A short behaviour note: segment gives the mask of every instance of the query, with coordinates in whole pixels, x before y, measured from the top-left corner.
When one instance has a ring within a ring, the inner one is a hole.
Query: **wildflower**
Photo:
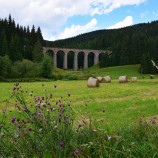
[[[103,109],[102,111],[104,114],[105,110],[105,109]]]
[[[44,103],[41,104],[43,105],[41,106],[46,107],[46,104]]]
[[[24,111],[28,111],[27,107],[24,107],[23,109]]]
[[[63,107],[65,105],[63,104],[59,104],[59,107]]]
[[[11,120],[13,124],[16,120],[16,117],[14,115]]]
[[[50,93],[50,98],[52,98],[52,93]]]
[[[61,118],[58,118],[58,121],[61,122]]]
[[[64,147],[64,142],[62,141],[60,141],[60,147]]]
[[[37,108],[40,108],[40,104],[37,104]]]
[[[32,130],[29,126],[28,131],[32,131]]]
[[[79,128],[83,125],[79,124],[78,127]]]
[[[34,95],[32,94],[34,93],[30,93],[30,96]]]
[[[41,112],[38,112],[38,116],[41,116]]]
[[[2,113],[5,113],[7,111],[5,110],[3,108]]]
[[[19,130],[21,127],[21,125],[19,123],[18,126]]]
[[[42,96],[42,100],[44,100],[44,96]]]
[[[68,97],[70,97],[70,93],[68,91]]]
[[[60,111],[59,116],[62,116],[62,113]]]
[[[25,137],[29,134],[26,132],[22,135]]]
[[[94,129],[93,128],[92,132],[96,132],[98,130]]]
[[[51,106],[50,105],[50,110],[53,111],[55,109]]]
[[[13,141],[16,142],[17,142],[17,138],[14,138]]]
[[[58,87],[56,86],[58,85],[54,84],[54,88]]]
[[[13,91],[17,90],[16,89],[16,87],[13,87]]]
[[[78,155],[79,154],[79,150],[75,150],[74,153],[74,154]]]

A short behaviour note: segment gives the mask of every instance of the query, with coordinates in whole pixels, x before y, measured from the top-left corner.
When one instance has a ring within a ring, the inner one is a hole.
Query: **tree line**
[[[11,78],[32,77],[48,77],[51,75],[49,74],[45,75],[42,69],[42,61],[45,66],[45,64],[44,60],[48,61],[50,59],[44,59],[43,50],[44,41],[43,38],[40,27],[39,26],[36,30],[34,25],[33,24],[32,28],[20,26],[20,25],[15,23],[14,19],[13,19],[10,14],[9,17],[4,19],[0,19],[0,81],[4,78]],[[50,62],[47,64],[51,64],[51,60]]]

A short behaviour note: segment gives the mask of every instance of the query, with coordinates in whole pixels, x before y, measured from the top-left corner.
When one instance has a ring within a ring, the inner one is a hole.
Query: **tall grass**
[[[91,115],[89,106],[85,105],[84,112],[77,110],[73,105],[72,107],[71,97],[74,93],[66,92],[65,96],[55,96],[56,89],[61,85],[55,85],[51,92],[48,91],[46,86],[42,83],[43,93],[40,95],[36,95],[33,91],[25,90],[18,83],[12,89],[11,96],[12,110],[7,106],[2,109],[2,118],[0,124],[0,156],[6,158],[10,157],[17,158],[28,158],[32,157],[37,158],[41,158],[45,157],[50,158],[71,158],[75,157],[86,158],[125,158],[129,157],[133,158],[144,157],[142,158],[158,157],[157,148],[158,150],[158,121],[156,116],[149,118],[141,118],[133,123],[133,125],[126,125],[122,128],[116,130],[110,133],[109,126],[105,126],[105,120],[96,118]],[[107,115],[110,110],[102,107],[95,107],[100,111],[99,115]]]

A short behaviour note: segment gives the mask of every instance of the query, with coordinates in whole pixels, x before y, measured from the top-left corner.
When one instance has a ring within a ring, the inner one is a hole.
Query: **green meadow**
[[[13,83],[0,82],[0,125],[2,140],[0,144],[0,156],[7,157],[46,157],[50,158],[67,157],[94,158],[99,157],[120,158],[127,158],[142,157],[146,158],[151,157],[157,157],[158,155],[157,151],[158,145],[157,139],[158,135],[157,127],[158,103],[158,76],[156,75],[151,77],[149,74],[143,75],[139,73],[139,65],[116,67],[112,67],[101,69],[97,69],[97,66],[81,71],[56,70],[56,75],[76,75],[78,80],[62,80],[42,82],[21,82],[20,85]],[[108,75],[112,77],[112,83],[100,83],[99,88],[87,88],[87,81],[85,78],[92,75],[95,76],[104,76]],[[128,75],[128,83],[119,83],[117,78],[121,75]],[[132,76],[136,76],[139,80],[133,83],[129,80]],[[7,106],[7,111],[5,114],[4,110]],[[16,108],[20,106],[20,111]],[[46,102],[48,97],[50,101]],[[14,96],[14,98],[10,98],[10,96]],[[28,109],[33,109],[29,111]]]
[[[123,127],[124,125],[131,124],[136,121],[141,117],[148,117],[152,116],[157,115],[158,107],[158,79],[142,79],[135,83],[130,82],[122,84],[118,83],[118,80],[114,80],[110,83],[101,83],[99,88],[87,88],[87,81],[83,80],[69,81],[58,81],[46,82],[20,83],[23,90],[28,90],[28,95],[26,95],[26,98],[29,98],[29,93],[33,90],[33,95],[38,96],[42,96],[44,93],[44,89],[46,89],[48,94],[52,92],[54,99],[58,100],[61,96],[67,99],[67,94],[70,93],[71,95],[70,99],[72,107],[77,110],[81,112],[84,116],[86,110],[88,117],[91,117],[97,120],[104,119],[104,125],[108,125],[108,127],[112,127],[109,129],[114,129],[119,127]],[[14,106],[12,102],[6,103],[6,101],[9,97],[13,87],[13,83],[0,83],[1,90],[0,91],[0,107],[2,110],[7,103],[9,109],[13,109]],[[54,89],[54,84],[56,84],[58,88]],[[101,111],[105,109],[105,113]],[[44,87],[41,86],[44,84]]]

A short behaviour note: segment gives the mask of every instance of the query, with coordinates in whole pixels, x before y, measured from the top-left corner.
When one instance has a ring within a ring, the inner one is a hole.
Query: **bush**
[[[77,75],[67,74],[66,76],[65,74],[65,78],[69,80],[78,80],[78,76]]]
[[[32,61],[25,59],[21,60],[23,61],[18,61],[14,64],[12,73],[12,77],[15,78],[20,78],[35,77],[39,77],[40,75],[40,64],[36,63],[33,63]]]
[[[53,65],[51,57],[47,55],[45,55],[43,60],[41,64],[41,76],[47,78],[51,78],[52,76],[52,71]]]

